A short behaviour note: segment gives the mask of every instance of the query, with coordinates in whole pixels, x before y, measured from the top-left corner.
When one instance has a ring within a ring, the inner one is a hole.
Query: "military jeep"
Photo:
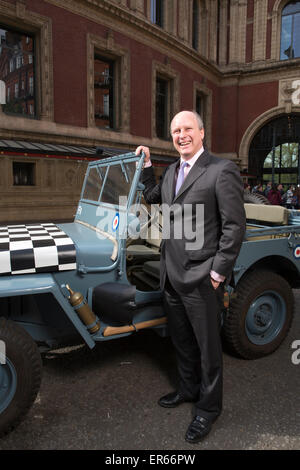
[[[119,156],[92,162],[88,166],[76,215],[72,223],[57,224],[49,223],[10,225],[0,229],[0,435],[7,433],[19,423],[34,402],[40,386],[42,366],[41,353],[63,346],[85,342],[92,349],[96,343],[134,334],[146,328],[154,329],[162,338],[168,334],[167,323],[162,303],[162,293],[159,288],[160,243],[163,223],[159,207],[147,208],[142,198],[144,188],[140,181],[144,157],[130,153]],[[225,346],[232,352],[246,359],[258,358],[271,353],[282,343],[291,325],[293,314],[293,287],[299,286],[300,248],[299,238],[300,226],[297,214],[283,208],[245,203],[248,225],[245,240],[234,268],[232,283],[225,289],[222,333]]]

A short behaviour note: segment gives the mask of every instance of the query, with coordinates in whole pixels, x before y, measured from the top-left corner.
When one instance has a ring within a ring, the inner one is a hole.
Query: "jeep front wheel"
[[[42,362],[39,351],[35,343],[27,332],[22,328],[13,322],[2,317],[0,320],[0,340],[1,344],[0,355],[0,437],[7,433],[17,426],[21,420],[25,415],[33,403],[39,390],[41,379]]]
[[[265,356],[275,351],[287,335],[291,325],[293,317],[294,299],[292,290],[287,281],[278,274],[268,271],[259,270],[246,274],[238,284],[233,297],[230,302],[229,310],[224,321],[223,335],[226,344],[232,352],[246,359],[253,359]]]

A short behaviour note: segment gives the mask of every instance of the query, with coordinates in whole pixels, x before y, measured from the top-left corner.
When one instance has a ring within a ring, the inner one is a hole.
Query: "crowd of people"
[[[265,187],[261,183],[251,188],[250,184],[246,183],[244,185],[244,191],[247,193],[258,194],[263,196],[267,198],[272,205],[280,205],[285,207],[289,209],[300,209],[300,185],[289,185],[286,189],[282,183],[277,184],[270,181],[268,181]]]

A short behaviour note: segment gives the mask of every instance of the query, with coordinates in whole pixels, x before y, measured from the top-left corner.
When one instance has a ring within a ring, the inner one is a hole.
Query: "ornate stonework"
[[[289,79],[280,80],[279,83],[278,106],[284,107],[286,113],[290,113],[293,106],[299,106],[299,113],[300,111],[300,72],[298,77],[289,78]]]

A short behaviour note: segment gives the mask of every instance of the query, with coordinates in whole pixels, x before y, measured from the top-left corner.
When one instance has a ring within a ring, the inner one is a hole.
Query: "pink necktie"
[[[175,194],[176,196],[178,192],[184,181],[185,177],[184,171],[185,169],[189,164],[186,162],[184,162],[181,166],[179,171],[176,185]]]

